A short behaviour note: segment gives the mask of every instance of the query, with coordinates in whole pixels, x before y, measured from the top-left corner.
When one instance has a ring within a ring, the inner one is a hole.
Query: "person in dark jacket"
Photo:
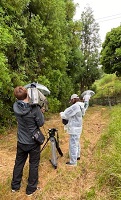
[[[44,117],[39,106],[38,105],[34,106],[32,106],[29,102],[29,97],[27,91],[28,90],[21,86],[19,86],[14,89],[14,95],[17,99],[13,106],[14,113],[16,117],[18,126],[17,137],[17,149],[15,163],[13,171],[13,175],[11,184],[12,192],[15,192],[19,190],[21,186],[21,182],[23,173],[23,169],[29,154],[29,174],[28,181],[26,189],[26,193],[27,195],[31,195],[38,189],[37,184],[38,186],[38,170],[40,159],[40,145],[34,141],[32,137],[34,132],[40,129],[38,128],[43,126],[44,122]]]

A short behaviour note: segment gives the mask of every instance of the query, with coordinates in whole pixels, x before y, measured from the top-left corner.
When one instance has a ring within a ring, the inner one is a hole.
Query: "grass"
[[[45,127],[46,130],[51,127],[57,127],[60,135],[60,146],[64,154],[63,158],[58,155],[58,166],[56,171],[52,166],[48,159],[51,157],[50,148],[50,144],[48,143],[47,147],[44,149],[41,155],[41,160],[39,168],[39,183],[42,189],[41,193],[38,193],[30,199],[43,200],[108,200],[121,200],[121,191],[120,193],[121,185],[121,141],[121,123],[120,116],[121,110],[120,106],[116,106],[111,108],[107,107],[95,106],[97,107],[90,107],[84,118],[84,125],[83,132],[81,138],[81,144],[82,148],[81,159],[78,163],[77,167],[68,167],[64,164],[68,159],[68,136],[63,130],[63,126],[60,122],[61,120],[58,115],[54,116],[46,122]],[[0,147],[1,159],[1,163],[6,164],[5,172],[3,168],[0,168],[4,171],[1,175],[0,188],[0,199],[3,200],[9,199],[10,200],[18,200],[16,199],[28,200],[25,194],[25,190],[27,182],[28,172],[28,161],[26,164],[24,171],[21,189],[21,191],[16,194],[11,194],[10,190],[10,186],[15,155],[16,149],[16,135],[15,137],[16,130],[14,130],[6,136],[3,136],[0,141]]]
[[[97,177],[100,190],[104,187],[108,192],[108,199],[116,200],[120,200],[121,198],[121,153],[121,119],[120,121],[121,106],[119,105],[120,106],[116,106],[111,109],[111,116],[108,132],[104,133],[99,143],[98,144],[98,150],[97,148],[98,153],[97,157],[99,161],[98,170],[98,177]]]

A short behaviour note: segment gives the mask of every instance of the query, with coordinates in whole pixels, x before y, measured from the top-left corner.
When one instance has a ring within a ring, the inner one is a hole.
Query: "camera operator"
[[[77,160],[80,160],[80,137],[82,130],[82,118],[84,115],[84,103],[82,102],[80,102],[79,96],[77,94],[73,94],[70,101],[72,105],[66,109],[65,110],[65,111],[60,113],[62,119],[64,119],[64,124],[66,120],[66,127],[67,131],[70,136],[69,141],[69,151],[70,161],[68,162],[66,162],[66,164],[72,166],[76,166],[77,164]]]
[[[34,132],[38,130],[44,123],[44,117],[42,112],[41,111],[40,106],[36,105],[37,106],[32,106],[29,102],[29,98],[27,90],[23,87],[19,86],[14,89],[14,95],[17,99],[13,106],[14,113],[16,117],[18,126],[17,137],[17,147],[16,158],[14,167],[13,172],[13,176],[11,184],[12,192],[14,192],[19,191],[19,190],[21,186],[21,182],[23,173],[23,169],[29,154],[29,174],[28,181],[26,189],[26,194],[30,196],[31,195],[39,188],[37,187],[38,181],[38,170],[40,158],[40,145],[34,141],[32,137]]]

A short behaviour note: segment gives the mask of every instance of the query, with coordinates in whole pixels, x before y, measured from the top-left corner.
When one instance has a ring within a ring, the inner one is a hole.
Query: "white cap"
[[[80,97],[76,94],[74,94],[71,96],[71,100],[75,98],[79,98]]]

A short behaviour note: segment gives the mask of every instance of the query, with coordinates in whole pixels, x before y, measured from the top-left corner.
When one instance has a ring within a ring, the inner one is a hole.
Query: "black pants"
[[[28,194],[32,193],[37,189],[38,179],[38,170],[40,158],[40,145],[36,144],[30,144],[32,145],[26,144],[22,144],[18,142],[17,145],[17,150],[15,163],[13,172],[13,176],[11,184],[12,189],[17,190],[19,190],[20,189],[23,172],[23,169],[29,154],[29,170],[28,183],[26,189],[26,193]]]

